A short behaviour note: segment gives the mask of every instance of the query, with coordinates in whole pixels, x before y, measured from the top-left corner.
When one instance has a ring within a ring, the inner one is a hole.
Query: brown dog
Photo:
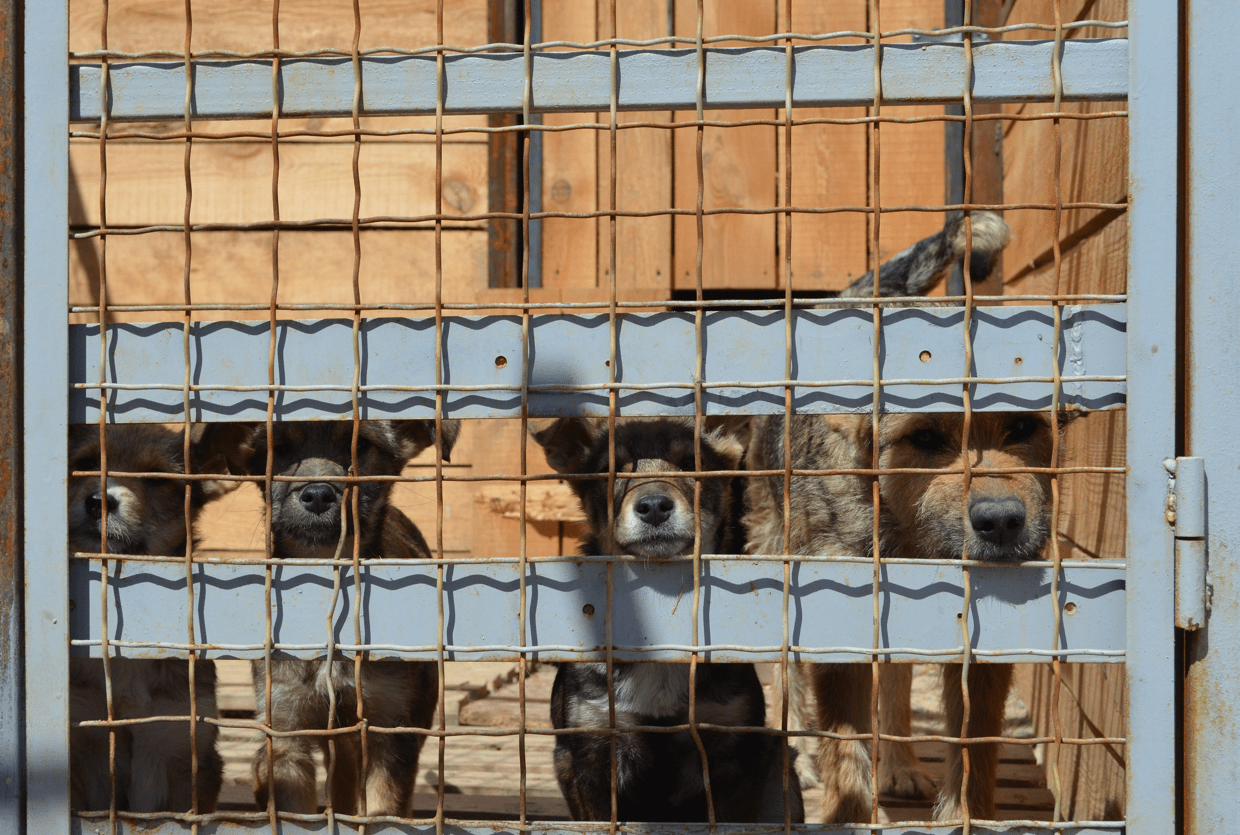
[[[967,520],[962,513],[963,477],[961,473],[880,475],[882,556],[960,559],[966,546],[970,560],[1015,561],[1037,559],[1050,537],[1049,476],[1039,473],[971,477]],[[962,414],[883,415],[879,424],[879,468],[959,469],[967,455],[973,468],[1049,467],[1052,438],[1058,427],[1039,413],[974,413],[968,448],[962,447]],[[874,512],[869,478],[862,476],[793,477],[789,554],[870,555]],[[871,459],[871,425],[868,415],[794,416],[791,435],[794,469],[868,469]],[[809,670],[820,730],[844,734],[870,732],[870,669],[867,665],[815,664]],[[822,739],[819,770],[826,785],[825,821],[831,822],[868,821],[871,805],[869,753],[865,743]],[[745,518],[751,552],[783,553],[782,479],[756,477],[747,488]],[[1006,664],[976,664],[970,669],[970,738],[1000,735],[1011,670]],[[993,818],[998,746],[991,744],[971,744],[970,815],[981,818]],[[747,465],[752,469],[777,469],[783,466],[783,417],[755,418]],[[937,820],[961,818],[961,748],[953,747],[936,809]],[[943,689],[948,734],[958,734],[963,716],[960,665],[946,665]],[[903,729],[883,728],[883,732],[906,733]]]
[[[432,554],[418,528],[400,511],[389,504],[392,482],[365,482],[347,487],[341,480],[352,469],[352,424],[341,421],[274,424],[273,473],[305,480],[273,483],[268,511],[275,559],[351,559],[355,537],[359,537],[361,558],[428,559]],[[410,817],[419,753],[425,737],[415,733],[368,733],[364,760],[360,733],[337,734],[329,791],[335,812]],[[281,732],[355,726],[360,718],[353,660],[273,660],[269,712],[265,662],[254,660],[252,668],[257,705],[256,717]],[[362,713],[371,727],[430,727],[436,705],[438,678],[434,662],[367,661],[361,665]],[[257,806],[266,809],[270,795],[277,810],[311,814],[317,810],[315,749],[328,753],[327,737],[279,736],[272,739],[273,757],[269,762],[265,743],[254,755],[253,776]],[[409,460],[435,443],[433,420],[387,421],[362,421],[357,446],[358,475],[399,475]],[[268,451],[265,425],[254,425],[236,464],[248,473],[264,473]],[[458,435],[459,421],[442,421],[442,450],[445,461]],[[353,493],[357,490],[358,518],[353,520]]]
[[[191,531],[186,528],[184,483],[160,475],[184,473],[182,432],[159,425],[108,425],[107,430],[108,471],[142,473],[151,477],[109,477],[104,488],[98,476],[70,476],[68,487],[69,551],[97,553],[101,545],[102,510],[107,505],[107,553],[170,556],[184,556]],[[114,719],[131,719],[155,716],[185,716],[184,720],[116,727],[116,808],[135,812],[190,811],[192,798],[192,753],[189,720],[191,711],[189,662],[181,659],[142,660],[115,656],[110,662]],[[76,657],[70,662],[70,773],[72,806],[85,812],[110,808],[109,731],[103,727],[77,727],[75,723],[108,719],[103,661]],[[196,728],[198,812],[214,811],[222,779],[222,761],[216,750],[217,726],[198,720]],[[71,426],[69,441],[70,471],[88,471],[100,469],[99,429],[94,426]],[[194,672],[197,718],[217,717],[214,662],[196,660]],[[223,456],[204,442],[201,424],[191,436],[193,471],[222,472]],[[190,514],[195,516],[204,504],[231,489],[225,481],[193,481]]]
[[[975,475],[970,484],[965,514],[962,473],[933,473],[880,475],[880,545],[884,556],[959,559],[1016,561],[1037,559],[1050,538],[1050,482],[1046,474]],[[963,440],[963,415],[957,414],[883,414],[878,421],[879,468],[960,469],[966,456],[973,468],[1048,467],[1057,421],[1035,413],[975,413],[967,445]],[[788,554],[868,555],[872,552],[874,515],[870,478],[863,476],[793,477]],[[794,416],[791,423],[792,465],[799,469],[865,469],[871,466],[874,439],[870,415]],[[814,664],[807,671],[820,730],[843,734],[870,732],[870,668],[864,665]],[[868,821],[871,808],[870,753],[864,743],[821,739],[820,773],[826,785],[826,822]],[[756,478],[747,485],[745,523],[751,552],[783,553],[783,495],[781,478]],[[999,736],[1011,672],[1009,665],[973,665],[968,682],[971,705],[968,737]],[[883,665],[880,682],[881,732],[908,736],[911,671],[908,665]],[[908,743],[882,744],[879,754],[879,789],[908,794],[923,793],[929,783]],[[971,817],[993,818],[997,745],[973,744],[968,800]],[[746,459],[748,469],[781,469],[784,465],[784,417],[755,418]],[[1010,238],[1007,228],[995,215],[973,216],[973,278],[977,280]],[[883,294],[888,296],[888,272],[894,266],[893,288],[899,283],[900,259],[910,255],[923,261],[922,274],[943,274],[946,260],[960,257],[962,246],[927,246],[923,240],[883,266]],[[949,757],[948,772],[937,802],[936,817],[941,820],[962,818],[962,749],[954,747]],[[960,733],[963,712],[960,666],[947,665],[943,688],[948,734]],[[866,296],[863,276],[844,296]]]

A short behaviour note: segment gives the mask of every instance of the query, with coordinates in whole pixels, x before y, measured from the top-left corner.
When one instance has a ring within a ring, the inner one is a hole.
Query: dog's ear
[[[587,418],[561,418],[557,419],[535,419],[529,421],[528,428],[533,438],[545,451],[548,464],[557,472],[567,474],[582,473],[588,456],[600,435],[606,433],[606,423],[599,419]]]
[[[191,457],[193,472],[239,475],[253,474],[255,450],[253,440],[258,424],[248,423],[197,423],[191,431]]]
[[[727,444],[729,449],[737,446],[740,452],[737,461],[743,460],[745,453],[749,446],[753,425],[753,417],[744,415],[736,416],[714,416],[706,417],[703,422],[704,430],[713,438],[712,445],[722,453],[723,449],[722,444]],[[730,451],[726,457],[731,456]]]
[[[401,454],[407,459],[412,459],[426,449],[435,447],[435,421],[431,418],[414,420],[394,421],[394,428],[401,447]],[[460,435],[461,423],[460,419],[445,419],[441,421],[442,449],[442,460],[450,463],[450,453]]]
[[[1062,410],[1056,413],[1056,424],[1058,431],[1062,432],[1071,424],[1082,417],[1087,413],[1074,410]]]
[[[738,469],[745,455],[747,444],[739,438],[737,434],[729,432],[726,427],[718,427],[712,431],[704,433],[703,438],[710,446],[724,461],[725,465],[722,469]]]
[[[243,423],[198,423],[191,430],[191,465],[193,473],[233,475],[251,475],[255,452],[252,442],[257,424]],[[218,498],[240,487],[243,482],[223,480],[204,480],[195,484],[201,492],[201,501],[206,502]]]

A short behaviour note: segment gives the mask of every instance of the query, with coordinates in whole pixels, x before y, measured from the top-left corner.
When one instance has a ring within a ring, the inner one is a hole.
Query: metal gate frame
[[[1127,404],[1128,459],[1127,604],[1128,753],[1127,831],[1140,834],[1170,832],[1176,823],[1176,784],[1173,541],[1163,513],[1168,488],[1163,460],[1175,452],[1176,317],[1177,249],[1178,170],[1167,161],[1177,157],[1179,97],[1179,9],[1163,0],[1132,0],[1129,31],[1130,215]],[[9,816],[0,823],[7,831],[75,832],[69,816],[67,709],[68,576],[64,559],[66,440],[70,377],[65,348],[70,339],[67,325],[68,125],[71,104],[65,58],[68,53],[67,2],[28,2],[23,9],[23,120],[22,335],[24,488],[23,505],[25,725],[19,743],[25,746],[24,824]]]

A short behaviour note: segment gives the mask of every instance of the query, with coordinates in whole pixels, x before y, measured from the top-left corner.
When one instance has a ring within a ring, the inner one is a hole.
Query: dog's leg
[[[1006,699],[1011,682],[1012,666],[1005,664],[973,664],[968,679],[970,710],[967,736],[971,738],[999,736],[1003,729]],[[996,815],[994,798],[999,752],[998,743],[968,744],[970,763],[968,791],[968,807],[971,818],[993,819]],[[935,811],[935,820],[954,820],[963,818],[961,795],[963,771],[962,746],[954,745],[949,748],[946,773]],[[961,685],[961,664],[944,666],[943,692],[948,735],[960,734],[963,717],[963,697]]]
[[[825,787],[824,823],[864,823],[870,821],[872,802],[871,761],[868,744],[860,740],[838,740],[823,737],[820,741],[820,774]],[[871,671],[869,665],[817,664],[812,667],[812,682],[817,708],[819,730],[830,733],[847,734],[866,733],[870,732]]]
[[[880,792],[902,797],[929,798],[934,795],[935,788],[933,782],[925,771],[910,742],[879,742],[878,775]],[[879,666],[880,710],[880,728],[882,733],[903,736],[911,736],[911,693],[913,673],[912,665],[905,663],[890,663]]]
[[[367,815],[410,817],[412,810],[413,789],[416,776],[419,736],[414,734],[367,733],[366,741],[364,786]],[[428,701],[426,692],[418,692],[418,674],[425,674],[426,666],[400,661],[385,660],[364,662],[361,671],[365,699],[364,712],[372,727],[407,727],[415,723],[411,708],[415,706],[424,707]],[[417,719],[430,722],[424,715]]]
[[[780,687],[777,691],[788,704],[788,731],[802,731],[817,727],[814,718],[816,709],[814,705],[809,671],[805,663],[791,663],[788,669],[788,686],[786,694]],[[811,788],[819,783],[817,768],[819,746],[817,738],[805,736],[791,737],[790,743],[797,753],[795,761],[795,772],[802,788]],[[782,702],[774,704],[773,727],[779,727],[782,717]],[[778,684],[781,674],[778,665],[773,665],[773,673]]]
[[[273,794],[277,810],[308,814],[317,812],[316,768],[313,754],[320,741],[309,737],[281,737],[272,738],[272,755],[269,763],[265,741],[261,744],[254,757],[252,772],[256,803],[259,809],[267,809],[269,794]],[[325,727],[327,715],[325,699],[307,693],[307,683],[314,674],[310,667],[317,668],[321,661],[280,660],[272,662],[272,725],[275,730],[284,731]],[[251,663],[256,699],[255,717],[261,722],[267,717],[264,663],[260,660]]]
[[[341,814],[356,814],[360,795],[358,778],[361,771],[361,752],[358,732],[339,735],[335,736],[335,760],[330,774],[329,795],[334,813]],[[325,739],[322,744],[325,768],[327,763],[328,745]]]

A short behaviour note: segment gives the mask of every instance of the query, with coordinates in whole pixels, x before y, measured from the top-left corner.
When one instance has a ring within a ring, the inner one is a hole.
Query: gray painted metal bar
[[[343,566],[338,605],[332,609],[334,567],[284,564],[273,569],[273,636],[284,656],[318,657],[326,646],[325,613],[332,613],[336,646],[372,650],[372,656],[435,659],[438,639],[436,576],[434,566],[372,564],[361,569],[362,647],[354,635],[352,618],[358,599],[351,569]],[[702,567],[700,636],[707,661],[777,661],[781,659],[783,563],[779,561],[707,561]],[[860,560],[846,563],[800,562],[792,568],[789,610],[791,643],[804,649],[849,648],[794,654],[794,660],[871,661],[873,564]],[[616,660],[687,660],[692,631],[693,565],[688,561],[669,564],[617,563],[614,569],[613,634]],[[605,562],[535,563],[527,572],[529,646],[538,660],[605,660],[606,566]],[[881,647],[919,651],[889,653],[893,660],[954,660],[962,650],[958,618],[963,598],[961,566],[939,564],[885,565],[879,591]],[[973,651],[988,661],[1021,662],[1047,660],[1052,621],[1050,568],[992,565],[971,568],[973,594],[969,616]],[[501,660],[517,657],[519,568],[515,563],[448,565],[445,570],[445,646],[477,650],[447,652],[448,660]],[[221,563],[196,565],[194,584],[196,633],[214,657],[262,658],[265,624],[264,567]],[[1124,647],[1125,570],[1121,567],[1069,567],[1061,569],[1059,605],[1068,607],[1059,638],[1065,661],[1121,661]],[[111,568],[109,615],[113,642],[184,643],[186,615],[185,570],[181,564],[126,562],[122,571]],[[74,640],[100,640],[100,565],[76,559],[71,566],[71,633]],[[121,647],[112,642],[112,651],[134,657],[164,657],[182,652],[164,647]],[[97,646],[75,646],[74,654],[100,654]],[[394,647],[423,648],[413,653],[395,653]]]
[[[1127,722],[1126,817],[1130,835],[1151,835],[1176,831],[1176,738],[1173,531],[1165,517],[1168,477],[1162,461],[1175,455],[1177,235],[1178,191],[1177,172],[1179,96],[1179,3],[1143,0],[1130,5],[1129,192],[1133,200],[1129,214],[1129,306],[1127,442],[1127,556],[1130,566],[1127,630]]]
[[[0,834],[19,835],[24,823],[23,659],[22,638],[23,587],[21,541],[22,518],[20,479],[22,470],[21,401],[21,310],[21,226],[20,195],[22,102],[18,70],[22,52],[19,35],[21,4],[13,0],[0,2]]]
[[[1236,510],[1240,495],[1235,438],[1240,430],[1240,391],[1236,366],[1240,351],[1236,290],[1237,240],[1235,232],[1240,224],[1240,200],[1233,186],[1240,174],[1240,109],[1233,51],[1227,48],[1228,37],[1240,32],[1240,6],[1220,0],[1194,0],[1188,10],[1188,195],[1186,374],[1185,455],[1204,457],[1206,480],[1207,599],[1210,603],[1204,629],[1184,635],[1187,676],[1184,695],[1185,833],[1196,835],[1227,831],[1236,824],[1236,789],[1240,784],[1240,730],[1236,710],[1240,695],[1240,525]]]
[[[960,102],[966,79],[965,53],[960,44],[887,44],[882,49],[882,88],[887,104]],[[705,108],[781,108],[785,102],[785,54],[783,46],[707,49]],[[798,48],[794,54],[794,106],[862,105],[873,102],[874,70],[872,46],[819,45]],[[1009,41],[974,45],[974,102],[1052,101],[1055,90],[1050,68],[1053,41]],[[445,56],[445,114],[521,113],[524,84],[523,57],[519,52]],[[693,49],[629,50],[620,52],[619,110],[692,110],[696,106],[697,56]],[[532,63],[534,112],[604,112],[610,107],[610,59],[607,51],[536,52]],[[272,104],[272,73],[270,60],[196,61],[193,67],[193,114],[195,118],[244,118],[270,115]],[[181,119],[184,111],[185,67],[179,62],[112,63],[110,72],[111,120]],[[435,55],[368,57],[362,60],[364,114],[426,114],[435,112]],[[351,58],[282,60],[280,69],[281,113],[286,116],[343,116],[351,114],[354,79]],[[1125,39],[1070,40],[1063,43],[1062,62],[1064,101],[1124,100],[1128,95],[1127,44]],[[71,120],[96,122],[101,115],[100,66],[70,66]]]
[[[25,460],[40,463],[23,471],[25,583],[24,635],[26,658],[38,660],[25,668],[26,714],[26,826],[32,834],[69,831],[68,710],[68,595],[66,561],[66,426],[68,383],[67,343],[68,265],[68,92],[65,77],[68,36],[67,2],[25,2],[24,7],[23,91],[24,95],[23,240],[23,439]]]
[[[524,824],[484,821],[464,825],[444,824],[443,835],[599,835],[608,831],[605,824],[580,824],[534,821]],[[776,835],[785,831],[782,826],[720,823],[709,829],[706,824],[621,824],[615,830],[626,835],[716,835]],[[1123,828],[1104,821],[1054,827],[1030,822],[1005,822],[995,827],[972,825],[971,831],[980,835],[1046,835],[1049,831],[1066,835],[1117,835]],[[227,820],[240,815],[214,815],[211,823],[204,823],[201,830],[216,835],[258,835],[271,832],[268,819],[251,812],[244,820]],[[281,820],[279,831],[282,835],[332,835],[362,831],[361,825],[343,822],[338,815],[330,826],[326,820],[304,821]],[[117,835],[173,835],[190,831],[190,824],[175,821],[129,820],[122,818],[116,828]],[[371,835],[431,835],[438,832],[434,821],[417,824],[379,822],[365,824],[365,832]],[[881,827],[882,835],[958,835],[960,826],[910,826],[892,824]],[[869,835],[875,830],[834,825],[793,824],[790,832],[818,835]],[[98,835],[109,830],[106,819],[83,820],[74,818],[71,835]]]
[[[884,314],[880,353],[884,381],[917,380],[916,384],[889,383],[882,391],[883,407],[890,411],[948,411],[962,408],[959,369],[964,366],[961,308],[893,309]],[[868,309],[796,310],[792,367],[798,381],[793,406],[802,413],[866,412],[871,407],[872,319]],[[973,386],[974,410],[1046,409],[1051,405],[1053,320],[1050,307],[982,307],[973,313],[975,376],[993,380]],[[504,386],[508,390],[452,391],[445,396],[445,416],[469,418],[517,417],[520,413],[521,329],[519,317],[453,317],[444,319],[444,383],[453,386]],[[618,328],[617,381],[634,386],[674,383],[681,388],[619,391],[622,415],[693,414],[694,334],[692,313],[622,314]],[[278,420],[343,417],[349,414],[352,359],[351,320],[284,321],[277,326],[276,384],[320,389],[282,392],[275,403]],[[176,323],[109,325],[108,380],[137,388],[107,390],[109,419],[118,422],[168,422],[182,415],[182,324]],[[1126,305],[1111,304],[1065,308],[1058,360],[1064,378],[1060,403],[1091,410],[1117,408],[1125,402]],[[708,312],[704,318],[705,382],[760,384],[784,379],[784,311]],[[608,316],[537,315],[531,318],[529,385],[533,386],[606,386],[608,378]],[[434,320],[385,318],[365,321],[361,335],[363,387],[434,385]],[[268,323],[204,322],[193,326],[191,361],[195,386],[267,386]],[[194,419],[208,421],[263,420],[267,393],[208,389],[194,392]],[[783,413],[783,388],[708,388],[704,403],[708,414]],[[433,418],[432,391],[369,390],[362,394],[362,418]],[[606,389],[530,392],[531,416],[607,414]],[[99,381],[98,325],[70,328],[72,381],[89,386]],[[70,407],[71,423],[98,420],[99,388],[75,389]]]

